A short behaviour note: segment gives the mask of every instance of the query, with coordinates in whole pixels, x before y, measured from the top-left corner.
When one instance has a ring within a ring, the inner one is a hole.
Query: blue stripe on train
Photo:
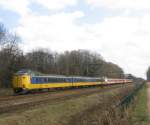
[[[72,83],[72,78],[60,78],[62,79],[58,78],[54,78],[44,77],[31,77],[31,83],[34,84],[41,84],[45,83],[49,84],[56,83],[61,83],[68,82]]]
[[[53,78],[47,77],[31,77],[31,83],[34,84],[40,84],[45,83],[49,84],[58,83],[62,83],[69,82],[67,83],[78,82],[96,82],[96,80],[94,79],[85,79],[71,78],[55,78],[51,77]]]

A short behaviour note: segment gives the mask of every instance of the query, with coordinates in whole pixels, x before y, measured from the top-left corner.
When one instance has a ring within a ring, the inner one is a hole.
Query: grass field
[[[91,108],[94,112],[93,113],[98,109],[99,113],[101,112],[100,111],[104,110],[104,106],[108,108],[110,103],[110,105],[116,101],[114,100],[118,101],[118,94],[121,98],[121,96],[124,96],[120,93],[123,92],[122,89],[114,89],[116,90],[112,90],[109,92],[93,94],[89,96],[81,97],[75,99],[71,99],[63,102],[51,105],[44,105],[37,108],[34,108],[30,110],[27,110],[23,112],[19,111],[15,113],[8,114],[4,114],[0,116],[0,125],[64,125],[73,124],[71,121],[75,123],[74,120],[75,120],[79,121],[79,125],[83,119],[80,119],[81,116],[82,118],[82,114],[87,113],[87,117],[90,110]],[[91,119],[95,118],[95,117],[93,114],[93,117]],[[124,93],[127,93],[125,90]],[[100,114],[95,114],[95,115],[99,115]],[[125,89],[128,90],[129,92],[129,89]],[[107,103],[107,105],[104,104]],[[95,108],[96,106],[97,108],[97,109]]]
[[[146,84],[138,94],[135,100],[134,109],[132,120],[132,124],[135,125],[150,125],[150,121],[148,115],[148,104],[147,106],[148,100],[148,87]]]

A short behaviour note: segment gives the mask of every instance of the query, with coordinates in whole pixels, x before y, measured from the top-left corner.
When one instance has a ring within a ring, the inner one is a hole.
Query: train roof
[[[27,74],[31,76],[32,77],[42,77],[55,78],[72,78],[85,79],[102,79],[102,77],[92,77],[78,76],[72,76],[58,75],[54,75],[50,74],[50,75],[41,74],[41,73],[26,69],[23,69],[19,71],[15,74],[18,75],[23,75]]]
[[[41,77],[54,78],[72,78],[85,79],[103,79],[100,77],[91,77],[77,76],[70,76],[56,75],[40,75],[38,76],[31,76],[34,77]]]

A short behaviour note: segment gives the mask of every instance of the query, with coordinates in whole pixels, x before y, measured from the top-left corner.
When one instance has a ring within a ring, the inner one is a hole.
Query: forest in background
[[[147,81],[150,81],[150,66],[147,70]]]
[[[31,69],[31,70],[40,72],[46,74],[68,75],[83,76],[99,77],[120,78],[124,78],[124,72],[122,68],[115,64],[110,62],[105,61],[101,55],[95,52],[92,52],[88,50],[78,50],[66,51],[62,53],[59,53],[50,51],[50,48],[44,49],[36,49],[31,51],[25,54],[21,48],[19,48],[19,44],[22,40],[17,35],[8,31],[3,24],[0,24],[0,87],[11,87],[11,83],[13,74],[19,70],[22,69]]]

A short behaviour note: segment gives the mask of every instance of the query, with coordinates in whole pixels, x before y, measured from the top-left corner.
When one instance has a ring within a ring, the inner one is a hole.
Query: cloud
[[[95,8],[95,7],[119,10],[123,8],[126,10],[119,13],[108,17],[104,17],[100,22],[89,24],[85,22],[80,23],[80,19],[85,17],[85,13],[80,10],[76,10],[69,12],[64,12],[63,9],[68,6],[73,6],[77,5],[78,0],[31,0],[29,3],[29,0],[0,0],[0,6],[4,9],[14,11],[20,15],[19,23],[15,30],[21,37],[24,42],[20,45],[23,49],[26,52],[39,47],[47,48],[61,52],[66,50],[81,49],[87,49],[99,52],[106,60],[111,61],[118,64],[123,67],[126,73],[132,73],[138,76],[144,77],[145,72],[150,63],[150,48],[149,50],[150,42],[150,15],[144,12],[145,9],[149,9],[149,0],[89,0],[85,0],[87,4]],[[61,10],[54,14],[48,15],[37,15],[30,10],[29,5],[32,2],[36,2],[50,10]],[[138,16],[134,16],[130,15],[130,9],[134,9]],[[137,10],[143,14],[138,15]]]
[[[96,7],[102,7],[114,9],[137,9],[135,10],[142,9],[150,9],[150,1],[148,0],[84,0],[90,5]]]
[[[17,30],[18,34],[23,38],[25,44],[22,44],[22,47],[25,51],[29,51],[35,48],[41,48],[39,47],[47,48],[61,52],[61,51],[77,49],[88,49],[93,51],[97,51],[104,56],[105,59],[116,63],[123,67],[126,73],[132,73],[138,76],[144,76],[146,69],[150,63],[150,60],[148,60],[150,57],[149,53],[150,29],[149,24],[150,20],[150,16],[145,14],[142,18],[137,17],[119,16],[110,17],[106,17],[103,21],[95,24],[80,24],[76,23],[81,19],[79,18],[84,17],[84,13],[81,11],[76,11],[68,13],[62,12],[53,15],[43,16],[29,15],[28,17],[20,19],[20,24]]]
[[[29,2],[30,4],[29,0],[0,0],[0,7],[7,10],[13,11],[17,13],[21,16],[23,16],[27,15],[27,13],[31,10],[28,8]]]
[[[65,8],[66,6],[70,6],[75,5],[77,4],[77,0],[33,0],[33,1],[38,3],[44,6],[50,10],[59,10]]]
[[[126,17],[122,16],[112,17],[106,18],[103,22],[99,24],[99,27],[97,32],[100,32],[102,37],[101,42],[102,40],[104,45],[103,47],[104,51],[103,54],[106,59],[115,62],[121,66],[123,67],[126,72],[130,72],[138,76],[142,76],[143,77],[145,76],[145,72],[150,63],[150,54],[149,56],[150,50],[149,51],[150,42],[149,44],[150,38],[150,26],[149,28],[150,22],[150,17],[149,15],[145,15],[141,18],[133,17]]]
[[[3,10],[4,9],[16,12],[17,13],[22,17],[22,16],[26,16],[31,14],[33,13],[29,7],[29,6],[32,2],[39,3],[39,4],[44,6],[45,7],[50,10],[58,10],[63,9],[68,6],[71,6],[76,5],[78,0],[0,0],[0,6]]]
[[[43,16],[29,15],[28,17],[22,18],[20,20],[20,25],[17,29],[18,34],[22,37],[25,42],[25,44],[27,51],[33,49],[31,48],[41,47],[56,48],[62,51],[66,49],[71,49],[80,47],[80,41],[77,39],[82,39],[82,37],[84,30],[83,28],[80,28],[76,26],[76,20],[79,18],[84,16],[84,13],[83,13],[79,11],[74,11],[76,12],[68,13],[64,13],[64,12],[53,15]]]

